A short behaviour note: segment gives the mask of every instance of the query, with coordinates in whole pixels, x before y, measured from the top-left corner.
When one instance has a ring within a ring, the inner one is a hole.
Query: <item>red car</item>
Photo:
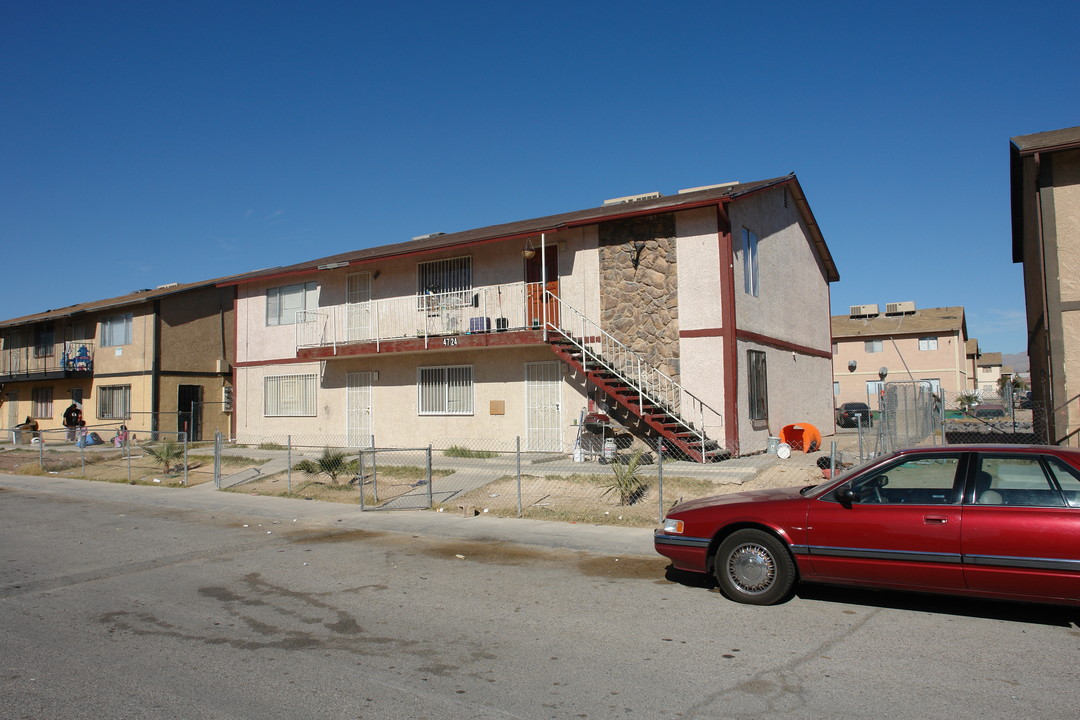
[[[671,508],[654,538],[654,547],[680,570],[714,574],[724,595],[737,602],[764,605],[786,599],[797,581],[952,594],[1080,606],[1080,451],[1052,446],[966,445],[904,449],[875,459],[821,485],[730,494],[686,502]]]

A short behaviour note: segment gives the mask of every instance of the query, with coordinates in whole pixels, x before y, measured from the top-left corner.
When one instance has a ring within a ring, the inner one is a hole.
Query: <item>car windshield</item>
[[[815,496],[842,483],[848,478],[870,466],[883,460],[881,456],[867,458],[861,463],[848,467],[838,467],[836,476],[826,482],[805,487],[800,490],[800,494],[805,497]]]

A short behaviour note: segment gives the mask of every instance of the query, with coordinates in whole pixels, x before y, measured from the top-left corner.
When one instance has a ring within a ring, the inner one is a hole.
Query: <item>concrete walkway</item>
[[[452,539],[504,542],[617,556],[654,556],[651,529],[580,524],[486,516],[463,517],[455,513],[430,511],[362,512],[355,506],[231,492],[213,492],[212,483],[190,488],[173,488],[98,482],[54,476],[0,475],[0,490],[50,495],[67,501],[78,500],[137,505],[158,511],[201,512],[221,518],[223,514],[234,518],[238,524],[263,523],[273,531],[273,526],[294,527],[410,533]]]

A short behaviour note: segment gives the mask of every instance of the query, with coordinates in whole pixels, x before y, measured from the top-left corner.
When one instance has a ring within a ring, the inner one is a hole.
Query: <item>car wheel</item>
[[[715,558],[715,574],[722,592],[732,600],[747,604],[766,605],[775,603],[786,597],[794,585],[796,574],[794,562],[786,546],[775,537],[763,531],[751,529],[736,531],[722,542]]]

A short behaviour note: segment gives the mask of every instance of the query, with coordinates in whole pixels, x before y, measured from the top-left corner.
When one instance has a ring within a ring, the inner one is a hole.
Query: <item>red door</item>
[[[527,285],[527,326],[540,329],[545,322],[558,326],[559,322],[559,309],[557,299],[559,295],[558,251],[557,244],[544,247],[543,258],[540,248],[536,248],[534,257],[525,260],[525,277]],[[546,265],[546,272],[541,271]],[[552,295],[545,294],[545,289]]]

